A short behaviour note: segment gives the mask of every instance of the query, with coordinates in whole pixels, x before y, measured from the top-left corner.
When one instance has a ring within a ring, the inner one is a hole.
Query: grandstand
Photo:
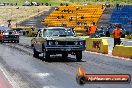
[[[130,21],[132,21],[132,5],[122,5],[117,8],[117,6],[113,11],[113,12],[111,16],[110,23],[113,23],[111,24],[115,23],[119,23],[123,25],[123,28],[130,32],[132,32],[131,27],[131,25]]]
[[[103,12],[105,8],[106,7],[104,7],[101,5],[85,5],[87,6],[79,5],[72,5],[68,6],[60,6],[53,11],[50,15],[45,18],[45,22],[41,22],[44,24],[47,24],[49,26],[62,26],[64,25],[68,27],[82,27],[87,26],[91,24],[93,22],[97,23]]]

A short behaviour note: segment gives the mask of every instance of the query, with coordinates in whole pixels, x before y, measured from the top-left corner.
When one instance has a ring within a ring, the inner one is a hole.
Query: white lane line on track
[[[85,51],[84,52],[92,53],[93,54],[105,56],[115,58],[124,60],[131,61],[132,61],[132,59],[128,58],[121,57],[115,56],[113,56],[109,54],[104,54],[95,52]]]
[[[14,88],[21,88],[19,86],[13,79],[9,74],[4,67],[0,64],[0,69],[8,81],[12,86]]]
[[[35,74],[41,78],[45,78],[50,76],[50,73],[37,73]]]
[[[58,87],[52,86],[45,86],[42,88],[56,88]]]

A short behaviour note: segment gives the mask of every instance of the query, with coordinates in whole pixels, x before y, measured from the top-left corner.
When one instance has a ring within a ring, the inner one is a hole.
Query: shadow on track
[[[49,63],[56,62],[79,62],[77,61],[76,60],[74,57],[63,58],[60,56],[50,56],[48,63],[49,61]],[[39,59],[43,61],[44,61],[46,60],[42,57],[44,56],[39,56],[38,60]],[[87,62],[85,61],[78,61],[81,62]]]

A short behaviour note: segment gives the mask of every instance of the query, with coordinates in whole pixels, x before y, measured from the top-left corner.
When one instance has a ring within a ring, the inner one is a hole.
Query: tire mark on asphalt
[[[113,65],[110,64],[103,61],[104,60],[100,61],[102,60],[97,60],[97,58],[95,58],[91,57],[86,54],[82,56],[85,57],[83,59],[87,61],[82,62],[78,62],[72,61],[75,63],[70,62],[72,63],[64,63],[62,64],[70,65],[68,66],[73,67],[77,69],[79,66],[88,67],[89,67],[89,64],[91,65],[91,66],[95,68],[98,67],[100,70],[100,72],[103,72],[111,70],[111,72],[119,73],[121,72],[118,72],[118,70],[113,69]],[[10,47],[18,50],[30,55],[34,54],[28,51],[26,51],[23,49],[24,48],[26,48],[27,50],[27,45],[18,44],[14,45],[6,44],[6,45]],[[123,70],[121,68],[117,66],[116,68],[115,66],[115,68]],[[24,47],[22,48],[21,48],[21,50],[18,46],[23,46],[21,47]],[[28,49],[31,49],[32,48],[28,46]],[[106,66],[110,66],[109,68],[104,67]],[[108,58],[104,56],[106,60]],[[94,70],[91,72],[96,72]],[[87,53],[89,52],[85,52],[83,53]],[[105,65],[105,66],[101,66],[101,65]],[[17,48],[16,45],[18,45]],[[89,63],[94,63],[92,64]],[[89,54],[91,54],[90,52]],[[63,62],[59,62],[61,63]]]

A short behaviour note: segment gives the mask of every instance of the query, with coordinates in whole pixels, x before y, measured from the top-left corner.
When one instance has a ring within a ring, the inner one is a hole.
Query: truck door
[[[35,42],[34,46],[36,50],[36,51],[41,52],[42,52],[42,34],[43,33],[39,32],[35,40]]]

